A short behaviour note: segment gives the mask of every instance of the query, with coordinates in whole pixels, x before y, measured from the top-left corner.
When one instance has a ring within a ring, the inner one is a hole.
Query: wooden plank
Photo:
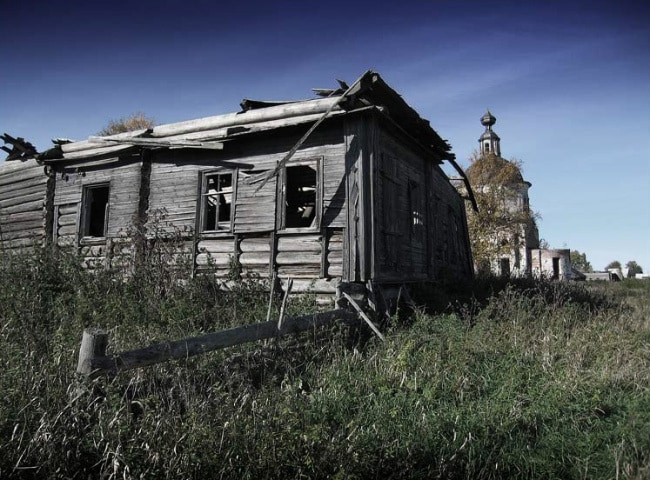
[[[315,253],[293,252],[278,252],[276,259],[276,265],[320,265],[321,261],[321,256],[320,252]]]
[[[261,242],[257,242],[253,243],[244,239],[240,244],[240,248],[243,253],[258,252],[264,252],[268,254],[271,250],[270,245],[270,238],[265,238],[263,243]]]
[[[198,252],[221,253],[229,253],[234,254],[232,238],[223,238],[225,239],[211,240],[203,239],[198,241],[197,248]]]
[[[1,246],[0,251],[3,255],[7,253],[12,250],[18,251],[22,251],[27,248],[42,245],[43,239],[45,239],[41,236],[37,236],[31,235],[24,237],[18,237],[4,236],[3,234],[3,239],[0,244]]]
[[[230,265],[232,258],[234,258],[234,252],[229,253],[215,253],[211,254],[205,253],[199,253],[196,257],[196,264],[202,266],[210,265],[213,264],[217,266],[226,266]]]
[[[270,252],[243,252],[240,256],[239,260],[242,265],[268,265],[270,258]]]
[[[0,190],[0,209],[3,208],[12,206],[41,199],[44,201],[46,196],[46,185],[38,185],[38,186],[26,189],[22,191],[14,196],[4,198]]]
[[[43,235],[44,233],[44,224],[45,220],[43,215],[41,215],[40,218],[33,219],[29,219],[24,221],[16,222],[9,223],[2,226],[2,234],[13,232],[33,230],[43,229]]]
[[[165,137],[190,133],[198,131],[249,124],[264,121],[276,120],[295,116],[320,113],[326,111],[336,105],[339,101],[338,97],[298,102],[280,106],[248,111],[243,113],[235,113],[187,121],[173,124],[157,126],[153,130],[152,136],[159,137]]]
[[[345,292],[341,292],[342,294],[348,301],[377,336],[383,341],[385,341],[385,338],[374,324],[367,316],[363,311],[360,306],[356,303],[352,297]]]
[[[70,225],[60,226],[57,230],[57,235],[60,236],[76,236],[78,232],[78,230],[75,222],[75,223]]]
[[[321,253],[322,248],[320,235],[308,235],[304,236],[279,236],[278,239],[278,247],[277,245],[278,252],[308,252]]]
[[[43,176],[9,184],[1,187],[0,190],[0,199],[4,199],[13,198],[21,195],[24,190],[29,189],[34,189],[34,187],[42,187],[45,192],[47,178],[44,174]]]
[[[8,207],[0,207],[0,216],[6,216],[14,214],[18,214],[26,212],[31,212],[35,211],[42,212],[45,206],[45,198],[42,198],[35,201],[27,202]]]
[[[79,206],[76,202],[72,204],[67,204],[59,205],[58,207],[60,216],[71,214],[72,215],[76,215],[78,210]]]
[[[11,224],[21,222],[40,220],[45,221],[45,213],[44,208],[37,210],[33,210],[25,212],[21,212],[9,214],[0,213],[0,221],[6,224]]]
[[[47,181],[47,177],[42,166],[36,166],[32,167],[28,167],[24,169],[16,171],[17,170],[6,171],[2,168],[0,168],[0,190],[3,190],[13,184],[22,183],[33,180],[38,179],[41,181]],[[4,167],[8,163],[0,164]]]
[[[347,310],[335,310],[327,312],[286,318],[279,329],[277,321],[272,321],[243,326],[223,331],[177,341],[160,343],[146,348],[119,353],[113,356],[104,356],[105,349],[93,347],[94,342],[86,340],[86,344],[92,347],[81,348],[77,372],[88,376],[94,372],[99,372],[117,371],[141,367],[158,363],[173,359],[181,359],[219,349],[270,338],[307,331],[327,325],[337,320],[347,323],[352,323],[359,319],[357,315]],[[87,334],[92,337],[95,332]]]
[[[278,265],[277,270],[278,275],[285,277],[289,276],[296,279],[310,279],[312,280],[320,277],[320,265],[298,266],[294,265],[290,265],[286,266]]]
[[[342,266],[341,264],[330,264],[328,267],[327,272],[327,276],[332,277],[341,277],[343,273]]]

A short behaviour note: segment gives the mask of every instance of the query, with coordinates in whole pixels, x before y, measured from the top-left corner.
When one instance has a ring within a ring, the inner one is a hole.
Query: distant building
[[[530,275],[562,280],[576,278],[577,274],[571,267],[570,249],[540,249],[539,234],[534,217],[529,214],[530,210],[529,190],[532,184],[524,179],[518,166],[501,156],[500,138],[493,129],[496,119],[488,110],[480,119],[481,124],[486,128],[479,138],[479,158],[468,168],[467,173],[475,192],[485,192],[495,188],[507,187],[506,207],[520,226],[517,231],[493,232],[490,241],[503,246],[498,256],[491,261],[490,269],[495,274],[507,276],[526,276]]]

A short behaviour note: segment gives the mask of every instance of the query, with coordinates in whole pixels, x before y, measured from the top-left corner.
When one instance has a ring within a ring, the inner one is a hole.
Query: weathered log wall
[[[73,169],[64,169],[57,172],[54,199],[54,237],[59,247],[78,247],[85,260],[83,265],[93,269],[127,264],[133,260],[134,249],[131,240],[137,223],[141,181],[141,162],[137,158],[124,160],[127,162],[100,168],[90,167],[84,168],[83,162]],[[108,209],[105,235],[101,237],[84,237],[81,229],[83,193],[85,187],[92,187],[99,185],[107,185],[109,190]]]
[[[0,166],[0,249],[7,251],[17,250],[34,245],[40,245],[45,241],[47,233],[46,224],[47,210],[46,212],[48,178],[44,172],[44,167],[33,160],[21,161],[15,160],[3,162]]]
[[[244,274],[252,274],[267,278],[275,270],[280,276],[308,280],[335,276],[340,277],[342,272],[342,232],[346,222],[345,185],[345,146],[340,126],[335,125],[313,134],[297,152],[289,165],[312,159],[321,169],[322,209],[320,226],[304,230],[279,232],[278,197],[278,179],[274,176],[258,190],[259,184],[248,182],[253,176],[272,170],[300,136],[300,132],[226,145],[225,151],[213,152],[171,150],[157,152],[152,159],[149,190],[147,231],[175,232],[188,239],[193,237],[196,243],[195,272],[211,270],[218,275],[226,276],[237,265]],[[202,233],[199,224],[201,185],[201,173],[232,172],[235,185],[233,227],[231,231]]]
[[[462,200],[434,159],[424,156],[418,148],[399,138],[379,125],[382,130],[376,137],[374,161],[374,216],[375,253],[374,258],[375,280],[393,282],[434,280],[446,276],[471,276],[464,205]]]

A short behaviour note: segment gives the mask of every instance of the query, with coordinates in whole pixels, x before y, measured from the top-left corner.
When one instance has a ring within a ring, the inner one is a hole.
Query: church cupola
[[[488,110],[480,119],[482,125],[486,127],[484,132],[479,139],[480,149],[480,154],[483,155],[492,153],[498,156],[501,156],[500,145],[500,137],[492,130],[492,126],[496,123],[496,118]]]

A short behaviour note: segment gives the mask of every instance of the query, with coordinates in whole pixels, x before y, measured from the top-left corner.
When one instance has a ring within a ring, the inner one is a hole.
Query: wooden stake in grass
[[[283,299],[279,316],[277,327],[279,332],[281,331],[283,319],[286,311],[286,306],[288,302],[288,298],[292,289],[293,283],[293,279],[289,276],[287,282],[287,287]]]
[[[96,359],[105,357],[108,341],[108,336],[106,332],[98,328],[89,328],[84,330],[78,360],[77,373],[90,377],[94,369],[93,363]]]

